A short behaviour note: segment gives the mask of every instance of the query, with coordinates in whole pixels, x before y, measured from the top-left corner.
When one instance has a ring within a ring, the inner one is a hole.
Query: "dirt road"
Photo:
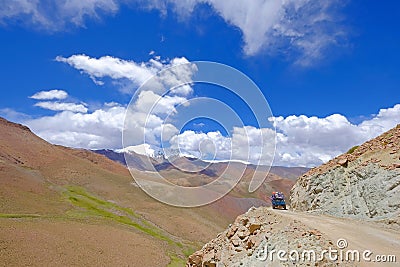
[[[367,263],[363,260],[355,265],[360,266],[400,266],[400,232],[393,230],[384,228],[376,223],[372,222],[359,221],[317,214],[312,214],[301,212],[295,212],[287,210],[273,210],[278,214],[289,219],[300,221],[308,227],[317,229],[324,234],[336,244],[337,240],[344,239],[347,241],[347,246],[342,250],[359,250],[362,256],[364,250],[369,250],[374,253],[370,255],[371,262]],[[380,257],[380,255],[395,255],[397,263],[379,262],[385,257]]]

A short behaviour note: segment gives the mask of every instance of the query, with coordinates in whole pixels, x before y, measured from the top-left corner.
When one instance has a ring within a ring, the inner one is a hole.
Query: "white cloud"
[[[84,1],[78,0],[62,0],[58,1],[40,0],[5,0],[0,3],[2,8],[0,10],[0,23],[5,24],[10,23],[21,22],[28,25],[32,24],[36,27],[43,28],[51,32],[63,30],[69,24],[82,27],[85,26],[85,19],[89,18],[99,20],[102,14],[115,14],[119,9],[119,0],[88,0]]]
[[[400,104],[396,104],[393,108],[381,109],[380,110],[377,115],[373,116],[373,119],[363,121],[360,125],[360,127],[365,133],[369,133],[369,135],[367,134],[366,138],[370,139],[376,136],[380,133],[382,133],[392,128],[400,123]]]
[[[11,1],[3,1],[0,13],[0,23],[23,22],[43,27],[51,31],[63,30],[69,24],[81,27],[85,26],[85,19],[99,19],[104,15],[115,15],[124,3],[134,7],[141,7],[145,9],[158,9],[163,15],[167,15],[170,8],[182,19],[187,18],[192,12],[196,12],[196,5],[203,4],[208,4],[228,23],[240,29],[243,35],[244,51],[247,55],[254,55],[264,50],[271,52],[269,53],[297,54],[296,63],[304,65],[308,65],[324,56],[324,49],[345,39],[345,32],[341,26],[341,18],[337,13],[345,1],[341,0],[251,0],[237,0],[233,1],[219,0],[151,0],[147,1],[139,0],[92,0],[88,1],[76,0],[50,1],[46,0],[15,0]]]
[[[57,5],[58,13],[62,15],[65,20],[71,19],[69,20],[74,24],[80,26],[84,25],[84,21],[85,17],[99,18],[99,15],[102,13],[115,14],[119,9],[119,1],[115,0],[88,0],[84,1],[80,0],[66,0]]]
[[[170,141],[171,147],[173,149],[179,149],[180,153],[184,155],[191,155],[194,157],[205,159],[224,158],[222,159],[231,158],[230,153],[231,149],[231,139],[222,135],[219,131],[214,132],[202,133],[203,132],[197,133],[193,131],[188,130],[180,134],[172,137]]]
[[[51,90],[47,91],[42,91],[38,92],[33,95],[28,98],[30,98],[38,100],[51,100],[56,99],[60,100],[64,99],[68,97],[68,93],[62,90]]]
[[[127,111],[125,106],[115,103],[105,103],[102,108],[97,109],[92,112],[88,113],[85,106],[81,106],[71,103],[45,102],[39,102],[43,107],[61,111],[52,116],[46,116],[35,119],[27,118],[22,118],[23,123],[30,127],[32,131],[49,142],[66,146],[93,149],[109,148],[114,149],[121,148],[122,144],[122,130],[124,126],[125,115]],[[139,145],[145,142],[151,144],[159,145],[161,138],[168,140],[179,132],[173,124],[165,123],[162,118],[156,115],[144,113],[134,110],[133,116],[134,120],[129,121],[127,125],[131,131],[129,131],[130,141],[130,145]]]
[[[232,139],[234,151],[233,150],[234,159],[245,160],[241,155],[248,153],[249,155],[249,161],[256,164],[272,164],[273,154],[275,150],[276,134],[273,129],[265,128],[261,128],[261,129],[250,126],[246,126],[241,128],[234,128]]]
[[[195,65],[190,63],[186,58],[174,58],[171,60],[163,61],[152,59],[147,62],[138,63],[108,56],[98,58],[94,58],[84,55],[74,55],[68,58],[58,57],[55,60],[66,63],[79,70],[89,75],[94,81],[98,83],[100,78],[109,77],[115,80],[126,79],[130,81],[136,86],[142,85],[127,112],[128,117],[126,127],[128,130],[124,132],[125,140],[128,140],[126,145],[132,146],[145,142],[156,145],[165,140],[168,139],[179,132],[173,124],[163,122],[167,116],[173,116],[176,112],[175,107],[180,104],[187,105],[187,97],[191,94],[193,90],[191,86],[193,76],[197,69]]]
[[[48,23],[47,19],[41,13],[38,8],[39,4],[39,0],[28,1],[30,0],[15,0],[13,1],[2,1],[1,4],[2,8],[0,10],[0,24],[4,24],[8,21],[13,20],[19,17],[23,16],[27,17],[32,23],[42,25],[47,25]]]
[[[139,98],[135,105],[131,105],[128,109],[126,113],[124,137],[124,146],[131,146],[146,143],[159,146],[162,141],[171,139],[170,138],[180,131],[173,125],[165,122],[165,116],[168,111],[166,109],[162,112],[155,113],[154,110],[150,113],[145,107],[150,106],[154,104],[146,102]],[[174,109],[173,106],[165,107]]]
[[[141,91],[135,104],[135,107],[139,112],[155,114],[155,115],[162,114],[168,115],[173,114],[177,112],[175,108],[176,105],[185,103],[187,100],[186,98],[177,96],[171,96],[167,95],[163,97],[158,95],[151,91]]]
[[[170,142],[173,149],[179,149],[182,154],[191,155],[209,160],[232,160],[249,162],[257,164],[267,164],[271,162],[274,150],[274,146],[275,134],[273,130],[269,129],[260,129],[250,126],[245,126],[243,127],[235,127],[232,131],[232,137],[224,136],[218,131],[205,133],[201,132],[196,132],[188,130],[171,138]]]
[[[76,113],[69,111],[60,112],[52,116],[46,116],[36,119],[26,120],[24,123],[30,127],[32,131],[49,142],[72,147],[77,147],[93,149],[108,148],[121,148],[121,136],[126,108],[121,106],[114,106],[96,110],[94,112],[85,114],[83,113]]]
[[[326,48],[337,43],[344,37],[345,33],[340,24],[341,19],[336,10],[343,5],[341,0],[328,0],[324,1],[314,0],[256,0],[252,1],[242,0],[231,1],[217,0],[193,0],[189,1],[171,0],[166,1],[174,6],[174,11],[180,15],[183,19],[189,16],[192,12],[196,12],[196,5],[201,4],[208,4],[228,23],[240,29],[243,35],[244,44],[244,52],[248,55],[255,55],[261,51],[265,50],[273,54],[279,53],[283,50],[284,55],[291,54],[297,54],[296,63],[303,65],[309,65],[322,57]],[[163,14],[167,14],[167,6],[164,1],[154,0],[147,7],[161,9]]]
[[[128,110],[127,113],[127,121],[126,121],[124,134],[125,146],[131,146],[146,143],[153,145],[160,145],[160,139],[162,135],[163,127],[170,132],[172,128],[175,135],[178,131],[172,124],[165,124],[161,118],[153,114],[142,113],[134,111]],[[168,135],[172,135],[169,132]]]
[[[121,79],[125,78],[130,80],[134,82],[139,85],[151,77],[155,72],[155,66],[147,65],[147,67],[145,63],[137,63],[132,61],[128,61],[113,57],[109,56],[105,56],[98,58],[92,58],[86,55],[73,55],[67,58],[57,56],[55,60],[59,62],[63,62],[68,64],[73,67],[87,74],[96,82],[96,78],[100,78],[109,77],[113,79]]]
[[[391,108],[381,109],[377,115],[357,125],[350,123],[344,115],[336,114],[323,118],[315,117],[299,116],[277,117],[271,118],[277,130],[276,138],[277,142],[274,165],[293,166],[317,166],[345,152],[353,146],[361,144],[389,130],[400,123],[400,103]],[[187,131],[173,137],[170,142],[174,149],[180,148],[182,154],[191,155],[198,157],[215,153],[217,161],[230,159],[250,162],[254,164],[258,162],[265,163],[270,161],[271,154],[274,150],[273,143],[274,133],[269,129],[262,129],[247,126],[233,128],[232,137],[223,136],[220,132],[211,132],[207,133]]]
[[[83,113],[87,113],[88,109],[82,104],[69,103],[55,102],[46,101],[42,102],[39,102],[34,105],[35,106],[55,111],[69,111]]]
[[[119,103],[112,101],[113,102],[108,102],[104,103],[105,108],[106,107],[110,107],[121,106]]]
[[[391,108],[381,109],[377,115],[357,125],[350,123],[346,117],[336,114],[324,118],[301,116],[275,117],[274,122],[277,129],[277,147],[274,164],[286,166],[316,166],[346,151],[353,146],[360,144],[394,127],[400,123],[400,103]],[[165,135],[164,141],[169,140],[172,148],[180,148],[182,154],[198,156],[211,155],[215,154],[218,160],[234,159],[256,163],[259,159],[268,161],[269,151],[273,150],[270,140],[273,136],[270,129],[258,129],[250,126],[232,129],[231,137],[224,136],[219,132],[202,133],[191,131],[181,133],[171,124],[163,124],[163,120],[158,116],[135,112],[135,118],[127,126],[134,130],[129,132],[133,145],[143,144],[143,127],[147,124],[146,143],[158,146],[161,134]],[[37,119],[24,119],[23,123],[27,125],[37,134],[50,142],[73,147],[80,147],[93,149],[102,148],[121,148],[121,138],[126,108],[119,105],[111,105],[87,114],[64,111],[51,116],[42,117]],[[260,144],[264,146],[261,154]],[[264,139],[261,139],[261,132]]]
[[[400,123],[400,103],[391,108],[382,109],[371,119],[366,120],[357,125],[350,123],[347,118],[339,114],[335,114],[324,118],[302,116],[274,117],[274,123],[278,132],[277,151],[275,164],[288,166],[317,166],[345,152],[354,145],[358,145],[377,136],[394,127]]]
[[[89,75],[96,84],[101,85],[104,83],[100,79],[105,77],[109,77],[115,80],[127,79],[133,83],[134,87],[138,87],[147,81],[147,89],[146,90],[156,91],[160,93],[174,86],[190,83],[193,75],[196,70],[196,66],[191,64],[186,58],[174,58],[171,60],[163,61],[151,59],[147,62],[142,62],[138,63],[133,61],[125,60],[109,56],[105,56],[98,58],[93,58],[83,55],[73,55],[67,58],[60,56],[56,57],[55,61],[66,63],[75,68]],[[175,94],[186,95],[191,94],[192,90],[190,85],[182,85],[173,90]],[[161,70],[166,70],[156,78],[149,80],[151,78]],[[183,65],[179,68],[168,69],[169,67]],[[130,85],[123,88],[130,88]],[[131,91],[126,93],[133,93]]]

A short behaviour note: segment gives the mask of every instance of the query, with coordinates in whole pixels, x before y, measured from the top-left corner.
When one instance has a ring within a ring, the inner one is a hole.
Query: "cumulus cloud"
[[[146,143],[159,146],[162,141],[170,138],[174,135],[178,133],[179,131],[175,126],[169,123],[165,123],[163,119],[153,114],[144,113],[133,110],[127,109],[127,119],[125,120],[124,143],[125,146],[131,146]]]
[[[277,130],[276,139],[276,151],[274,165],[293,166],[317,166],[346,151],[353,146],[360,144],[394,127],[400,123],[400,103],[393,107],[381,110],[375,115],[359,124],[352,124],[344,115],[336,114],[322,118],[317,117],[299,116],[277,117],[271,118]],[[211,159],[223,160],[230,159],[263,163],[270,160],[273,142],[269,142],[275,136],[271,129],[261,129],[249,126],[233,128],[230,136],[224,136],[218,131],[205,133],[201,132],[187,131],[179,134],[179,130],[172,124],[165,124],[161,118],[152,114],[140,113],[136,111],[135,117],[127,126],[135,130],[130,132],[132,141],[131,145],[138,145],[143,144],[144,125],[149,130],[145,132],[146,138],[146,143],[159,146],[161,134],[165,138],[161,141],[169,141],[172,149],[180,148],[181,154]],[[121,138],[124,122],[126,107],[114,103],[89,113],[76,113],[69,111],[63,111],[51,116],[47,116],[35,119],[29,119],[21,120],[37,134],[50,142],[73,147],[80,147],[93,149],[104,148],[121,148]]]
[[[173,136],[170,141],[171,147],[173,149],[178,149],[182,155],[190,155],[194,157],[205,159],[218,159],[222,158],[227,159],[231,158],[231,139],[222,135],[219,131],[205,133],[201,132],[196,132],[188,130],[180,134]]]
[[[171,96],[167,95],[163,97],[158,95],[151,91],[141,91],[135,104],[135,107],[139,112],[157,114],[155,115],[163,114],[167,115],[171,114],[175,114],[177,112],[175,108],[176,105],[185,103],[187,100],[186,98],[178,96]]]
[[[391,108],[382,109],[375,115],[359,124],[353,124],[343,115],[335,114],[322,118],[302,115],[298,116],[278,117],[270,118],[276,128],[276,148],[274,165],[311,167],[320,165],[336,156],[346,152],[352,146],[361,144],[389,130],[400,123],[400,103]],[[196,157],[209,157],[215,155],[213,159],[222,160],[232,159],[264,164],[271,160],[271,154],[275,149],[273,140],[275,136],[271,129],[262,129],[247,126],[243,127],[234,127],[231,137],[224,136],[219,132],[211,132],[207,133],[187,131],[173,137],[170,142],[173,148],[178,149],[185,155],[192,155]]]
[[[26,121],[40,136],[52,142],[70,146],[76,146],[90,148],[120,148],[122,128],[131,130],[123,132],[128,141],[125,145],[133,146],[145,143],[157,146],[168,141],[172,149],[180,149],[182,154],[211,159],[223,160],[230,159],[264,164],[271,161],[275,143],[272,138],[276,138],[275,165],[294,166],[315,166],[325,162],[338,155],[345,152],[354,145],[360,144],[392,128],[400,122],[400,104],[390,108],[382,109],[376,114],[358,124],[353,124],[344,115],[336,114],[321,118],[314,116],[296,115],[270,118],[277,131],[276,135],[269,129],[248,126],[231,128],[230,136],[225,136],[218,132],[202,132],[186,131],[181,134],[174,124],[174,120],[168,117],[177,114],[176,105],[188,105],[192,91],[191,83],[196,67],[185,63],[183,68],[168,68],[188,61],[184,58],[178,58],[165,62],[154,60],[143,64],[110,57],[93,58],[83,55],[76,55],[68,58],[58,58],[59,61],[65,62],[96,79],[107,77],[114,79],[128,79],[135,83],[139,83],[160,70],[165,70],[147,81],[146,85],[142,86],[128,110],[117,103],[107,103],[101,108],[89,113],[86,107],[81,104],[53,102],[45,101],[37,103],[36,106],[62,112],[52,116]],[[40,99],[63,97],[62,92],[44,91],[36,94],[31,98]],[[184,86],[173,87],[181,82]],[[124,126],[125,113],[128,119]],[[134,76],[132,72],[139,74]]]
[[[246,126],[242,127],[233,127],[231,136],[224,136],[218,131],[214,131],[206,133],[200,132],[196,132],[189,130],[172,137],[170,141],[172,149],[179,149],[180,153],[184,155],[192,155],[196,157],[208,160],[230,160],[250,162],[256,164],[267,164],[271,163],[275,146],[275,132],[271,129],[265,128],[261,129],[250,126]]]
[[[67,63],[69,65],[87,74],[95,81],[99,78],[109,77],[113,79],[121,79],[125,78],[130,80],[134,82],[139,85],[151,77],[155,71],[156,66],[153,64],[146,65],[145,63],[137,63],[133,61],[128,61],[113,57],[109,56],[105,56],[98,58],[92,58],[86,55],[73,55],[67,58],[61,56],[57,56],[55,60],[59,62]]]
[[[104,107],[97,109],[90,113],[77,113],[76,110],[70,111],[61,111],[52,116],[44,116],[39,118],[23,120],[23,123],[30,127],[32,131],[49,142],[66,146],[93,149],[100,149],[104,148],[117,149],[121,148],[122,142],[121,138],[124,125],[125,115],[127,111],[126,107],[113,102],[113,105],[104,105]],[[134,119],[127,124],[132,131],[129,131],[131,145],[139,145],[146,141],[146,143],[159,145],[160,136],[168,140],[179,132],[172,124],[164,123],[160,117],[150,114],[135,112]]]
[[[345,32],[341,24],[341,18],[338,11],[343,4],[342,0],[256,0],[251,1],[243,0],[228,1],[222,0],[152,0],[148,1],[138,0],[101,0],[91,1],[69,0],[56,1],[42,0],[19,0],[7,1],[1,1],[2,8],[0,12],[0,23],[4,24],[13,21],[22,21],[46,28],[52,31],[62,30],[69,24],[77,26],[84,26],[86,18],[99,19],[104,15],[111,15],[116,14],[123,4],[133,4],[129,6],[147,9],[156,9],[166,16],[170,10],[175,13],[182,19],[186,19],[196,10],[196,6],[204,4],[208,5],[229,24],[240,29],[243,35],[244,51],[247,55],[254,55],[264,50],[272,53],[297,54],[296,63],[304,65],[310,65],[316,60],[323,57],[325,49],[344,40]]]
[[[339,114],[335,114],[324,118],[301,116],[276,117],[271,119],[274,123],[277,130],[277,147],[275,164],[287,166],[317,166],[331,159],[336,156],[345,152],[354,145],[358,145],[377,136],[394,127],[400,123],[400,104],[393,106],[395,107],[380,110],[378,114],[367,120],[357,125],[352,123],[345,117]]]
[[[104,107],[87,114],[73,114],[77,113],[88,113],[86,105],[80,104],[44,101],[34,104],[40,107],[62,112],[52,117],[44,117],[37,120],[27,121],[28,125],[33,125],[35,130],[39,135],[52,142],[68,145],[91,148],[109,147],[111,143],[115,149],[121,147],[121,137],[125,114],[127,114],[127,122],[124,126],[130,130],[124,132],[124,136],[129,140],[129,146],[139,145],[144,142],[158,146],[163,141],[168,140],[179,132],[173,124],[165,122],[165,118],[173,116],[178,111],[174,108],[178,105],[188,105],[187,101],[192,91],[192,77],[197,70],[196,65],[192,64],[185,58],[175,58],[163,61],[154,59],[144,62],[138,63],[108,56],[94,58],[84,55],[74,55],[67,58],[58,56],[57,61],[66,63],[82,72],[88,74],[97,84],[102,83],[101,78],[108,77],[114,81],[123,80],[128,80],[136,86],[142,85],[128,109],[114,102],[104,104]],[[108,122],[102,118],[108,118],[110,113],[114,114],[114,120],[118,120],[118,124],[113,123],[112,131],[109,125],[104,124]],[[82,140],[78,140],[80,131],[76,128],[76,123],[84,127],[82,134]],[[68,125],[73,120],[77,121],[68,129],[62,127],[60,131],[58,125]],[[104,133],[97,130],[103,127],[108,128]],[[108,133],[113,134],[113,137],[108,136]],[[116,138],[120,141],[115,142]],[[116,110],[120,112],[115,114]]]
[[[84,73],[88,74],[96,84],[101,85],[104,83],[100,79],[106,77],[116,80],[126,79],[132,82],[135,87],[142,85],[146,81],[162,70],[166,70],[155,79],[151,79],[151,83],[146,84],[153,91],[163,92],[171,87],[180,84],[187,84],[191,82],[191,79],[196,70],[195,65],[191,65],[189,61],[185,58],[174,58],[170,60],[163,61],[151,59],[147,62],[142,62],[138,63],[133,61],[120,59],[110,56],[105,56],[98,58],[93,58],[83,54],[79,55],[73,55],[67,58],[60,56],[56,56],[56,61],[65,63]],[[187,95],[192,92],[190,85],[183,85],[174,89],[175,94]],[[171,66],[183,65],[181,67],[168,70]],[[131,91],[126,93],[133,93]]]
[[[87,113],[88,109],[82,104],[68,103],[58,102],[42,101],[44,102],[39,102],[34,105],[35,106],[50,110],[57,111],[69,111],[83,113]]]
[[[122,106],[112,106],[96,110],[91,113],[77,113],[69,111],[59,112],[52,116],[45,116],[40,118],[27,120],[23,122],[30,127],[32,131],[49,142],[63,145],[71,147],[78,147],[91,149],[110,148],[121,148],[121,136],[126,108]]]
[[[62,90],[51,90],[47,91],[42,91],[38,92],[28,98],[31,98],[37,100],[51,100],[56,99],[60,100],[64,99],[68,97],[68,93]]]
[[[137,145],[144,142],[154,145],[160,146],[163,141],[168,141],[172,136],[176,135],[179,131],[173,124],[166,122],[166,117],[176,115],[176,105],[178,105],[186,102],[187,98],[174,95],[166,95],[162,96],[157,94],[152,91],[141,91],[137,96],[133,103],[128,108],[126,114],[124,137],[124,146],[130,146]]]
[[[34,132],[49,142],[74,147],[79,147],[92,149],[109,148],[121,148],[122,144],[121,136],[124,126],[130,129],[124,133],[126,138],[130,141],[129,145],[139,145],[145,142],[154,145],[160,145],[160,142],[168,140],[179,132],[177,128],[173,125],[164,121],[165,116],[175,111],[175,105],[179,104],[187,99],[179,96],[166,96],[162,98],[158,95],[150,91],[142,91],[143,97],[139,97],[128,111],[126,107],[115,102],[105,103],[102,108],[99,108],[89,113],[87,107],[82,104],[66,103],[45,101],[34,104],[37,106],[59,112],[52,116],[46,116],[35,119],[27,119],[23,122],[28,125]],[[125,116],[127,114],[128,118],[128,122],[124,125]],[[154,110],[152,108],[155,103]]]

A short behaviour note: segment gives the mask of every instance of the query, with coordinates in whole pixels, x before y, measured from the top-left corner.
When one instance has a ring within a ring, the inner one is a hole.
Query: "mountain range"
[[[214,170],[220,170],[226,168],[227,164],[244,164],[250,169],[254,169],[258,166],[251,164],[247,164],[234,161],[217,161],[213,162],[203,161],[199,159],[182,156],[176,159],[172,162],[166,159],[157,159],[151,156],[137,153],[133,151],[126,152],[108,149],[102,149],[98,150],[91,150],[94,152],[103,155],[112,160],[127,166],[125,157],[129,158],[130,166],[138,170],[145,170],[149,171],[154,169],[158,171],[164,170],[179,169],[178,167],[184,163],[190,163],[179,170],[188,169],[193,173],[197,169],[208,171],[211,176],[214,175],[218,175],[220,171],[216,171]],[[278,176],[295,181],[298,177],[307,172],[310,168],[302,167],[271,166],[269,172]],[[150,166],[147,166],[146,162],[149,157],[153,160],[154,165]]]
[[[111,265],[117,264],[135,266],[182,266],[189,255],[217,233],[221,231],[240,214],[252,207],[270,205],[264,200],[274,191],[282,191],[287,194],[294,183],[293,177],[306,169],[277,167],[275,172],[289,177],[285,178],[273,173],[266,173],[266,180],[258,190],[251,194],[246,191],[255,167],[247,166],[244,177],[235,189],[221,199],[209,205],[190,209],[173,207],[159,202],[150,197],[139,188],[123,163],[121,154],[107,150],[94,152],[82,149],[75,149],[51,144],[35,135],[25,126],[0,118],[0,252],[0,261],[8,266],[17,265]],[[210,172],[183,172],[175,167],[161,161],[156,167],[169,180],[191,186],[212,181],[218,173],[225,168],[226,163],[211,164]],[[142,163],[143,155],[132,153],[131,156],[136,164],[136,172],[146,178],[146,165]],[[176,159],[186,164],[188,160]]]

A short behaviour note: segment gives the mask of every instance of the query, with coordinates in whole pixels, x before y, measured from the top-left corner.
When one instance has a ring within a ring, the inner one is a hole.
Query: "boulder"
[[[348,162],[349,162],[347,158],[342,158],[344,159],[340,159],[338,162],[338,164],[344,167],[347,167],[348,166]]]
[[[250,234],[253,234],[255,231],[260,229],[261,228],[261,224],[253,223],[254,224],[250,224],[249,229],[248,227]]]

